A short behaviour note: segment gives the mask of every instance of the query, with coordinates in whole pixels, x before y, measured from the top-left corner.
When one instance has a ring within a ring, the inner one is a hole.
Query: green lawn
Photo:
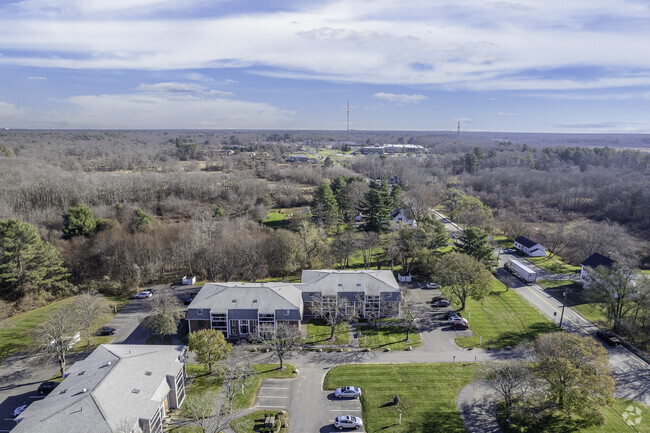
[[[276,423],[279,421],[278,418],[282,413],[278,411],[268,410],[259,410],[230,422],[230,427],[237,433],[253,433],[264,427],[264,421],[266,416],[272,415],[276,416]],[[284,421],[281,421],[286,427],[281,428],[280,433],[288,433],[288,420],[289,416],[288,412],[283,414]]]
[[[638,403],[623,399],[615,399],[613,406],[608,406],[604,409],[605,421],[603,425],[584,427],[569,424],[566,419],[560,416],[552,417],[545,417],[539,420],[539,425],[532,425],[526,421],[526,426],[518,426],[516,417],[513,418],[512,432],[523,433],[626,433],[624,432],[650,433],[650,422],[647,421],[650,417],[650,408]],[[505,410],[501,402],[498,411],[499,422],[503,427],[505,424]],[[635,425],[629,427],[623,415],[627,412],[626,418]],[[640,414],[636,411],[640,409]],[[635,423],[638,419],[639,423]]]
[[[417,347],[421,345],[421,339],[418,330],[410,332],[409,341],[405,341],[406,334],[404,326],[398,325],[379,325],[376,329],[369,325],[360,325],[356,328],[362,333],[359,339],[360,347],[363,349],[368,348],[372,350],[384,350],[388,348],[392,350],[405,350],[408,346]]]
[[[74,302],[74,298],[72,297],[52,302],[49,305],[26,312],[15,315],[1,322],[0,323],[0,361],[15,353],[27,351],[34,349],[37,345],[31,332],[35,329],[42,323],[47,320],[49,314],[61,307]],[[115,304],[119,310],[129,301],[119,298],[105,298],[106,308],[106,313],[97,317],[91,329],[95,330],[103,326],[112,318],[114,314],[111,308]],[[113,336],[91,336],[91,347],[95,347],[99,344],[108,343],[113,340]],[[85,339],[82,334],[82,341],[72,350],[86,350]]]
[[[190,385],[187,389],[187,397],[194,395],[199,395],[206,391],[210,390],[215,391],[215,403],[221,389],[222,381],[220,377],[216,374],[210,375],[208,374],[209,370],[207,366],[194,364],[186,364],[186,371],[189,378],[193,379]],[[181,410],[181,415],[183,415],[186,399]]]
[[[307,325],[307,338],[304,342],[305,344],[324,345],[349,345],[349,327],[348,323],[340,323],[335,329],[334,338],[333,340],[329,340],[331,329],[329,325],[327,325],[323,319],[312,319]]]
[[[508,239],[506,236],[502,235],[493,235],[492,237],[492,241],[496,243],[498,245],[503,248],[513,248],[514,244],[512,240]]]
[[[566,302],[568,306],[586,319],[595,324],[607,324],[607,316],[602,304],[592,302],[588,297],[587,293],[580,284],[565,280],[541,280],[537,283],[545,289],[554,289],[547,292],[560,301],[563,301],[563,290],[567,292]]]
[[[349,385],[358,386],[363,390],[361,401],[365,432],[395,433],[399,432],[410,433],[462,433],[466,431],[459,414],[456,401],[459,390],[473,380],[476,364],[446,363],[444,364],[389,364],[341,365],[330,370],[325,377],[324,388],[330,390]],[[395,395],[399,395],[399,404],[393,405]],[[402,412],[402,425],[397,423]]]
[[[458,337],[454,340],[461,347],[478,346],[482,335],[482,347],[503,348],[507,346],[513,347],[523,341],[536,338],[539,334],[558,331],[559,329],[555,324],[547,319],[518,294],[512,290],[506,292],[506,287],[494,278],[492,293],[480,302],[468,298],[463,316],[469,321],[470,328],[474,336],[470,337]],[[455,309],[461,308],[459,303],[453,302]]]
[[[289,363],[284,363],[284,370],[278,370],[279,364],[258,364],[253,366],[256,373],[244,387],[244,393],[237,392],[233,400],[233,409],[238,410],[248,408],[254,405],[261,383],[263,379],[287,379],[296,377],[296,374],[292,371],[296,368]]]
[[[545,257],[527,257],[527,260],[545,270],[550,273],[557,273],[561,274],[574,273],[579,273],[581,269],[579,266],[575,266],[564,263],[559,256],[554,256],[553,258]]]

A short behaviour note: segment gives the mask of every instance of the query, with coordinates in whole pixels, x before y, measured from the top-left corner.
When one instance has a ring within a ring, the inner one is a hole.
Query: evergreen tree
[[[46,291],[56,295],[61,294],[68,286],[66,279],[69,275],[62,263],[61,255],[53,246],[42,239],[34,226],[15,219],[0,220],[0,298],[9,301],[15,301],[27,295],[31,295],[39,297]]]
[[[465,170],[470,173],[474,173],[476,171],[478,164],[478,160],[479,162],[477,155],[473,152],[469,152],[465,154],[464,160]]]
[[[131,224],[131,228],[132,232],[139,232],[146,231],[152,227],[152,220],[150,216],[139,208],[134,211],[132,218]]]
[[[321,184],[315,192],[312,204],[312,211],[318,227],[324,227],[329,228],[333,226],[338,222],[339,216],[339,209],[338,204],[330,186],[329,183],[326,182]]]
[[[346,204],[346,188],[349,181],[347,177],[343,175],[338,175],[334,180],[331,185],[331,189],[336,199],[339,209],[344,209]]]
[[[364,219],[364,231],[381,232],[385,230],[388,220],[390,209],[386,204],[386,196],[382,194],[379,190],[371,187],[366,193],[360,209]]]
[[[462,252],[489,266],[495,265],[495,259],[493,254],[493,250],[489,242],[487,234],[480,229],[475,227],[464,229],[459,238],[459,242],[461,245],[457,248]]]
[[[391,189],[390,194],[391,208],[396,208],[394,209],[400,208],[402,207],[401,198],[402,188],[398,185],[393,185]]]
[[[96,232],[97,227],[97,223],[91,210],[79,203],[78,205],[69,209],[67,213],[63,217],[64,227],[63,231],[65,238],[70,238],[76,236],[88,236]]]

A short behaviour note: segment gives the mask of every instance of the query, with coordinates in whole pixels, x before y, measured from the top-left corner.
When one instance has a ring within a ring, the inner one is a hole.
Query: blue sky
[[[518,132],[650,132],[650,0],[544,0],[519,2],[464,0],[245,1],[241,0],[0,0],[0,128],[119,128],[318,129],[342,130],[346,128],[346,103],[350,100],[350,128],[365,130],[454,130],[459,119],[464,130]]]

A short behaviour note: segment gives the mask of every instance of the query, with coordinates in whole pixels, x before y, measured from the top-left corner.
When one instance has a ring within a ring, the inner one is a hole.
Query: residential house
[[[143,433],[162,433],[164,418],[170,409],[179,408],[185,399],[185,385],[186,375],[185,366],[186,354],[184,346],[107,344],[98,346],[85,360],[76,363],[66,372],[64,380],[44,400],[34,401],[16,420],[17,426],[11,431],[17,433],[56,433],[79,432],[108,433],[120,432]]]
[[[595,252],[589,257],[581,263],[581,270],[580,279],[584,286],[589,285],[591,278],[588,273],[588,268],[595,269],[600,266],[611,267],[616,261],[608,257]]]
[[[300,287],[302,291],[304,306],[304,317],[314,317],[318,311],[315,302],[329,302],[349,313],[355,312],[365,318],[376,315],[382,317],[401,316],[401,290],[391,270],[303,270]]]
[[[227,338],[243,338],[257,332],[275,332],[279,324],[284,323],[298,327],[304,318],[315,317],[319,311],[315,302],[331,304],[333,311],[353,312],[363,317],[375,316],[382,317],[396,316],[401,314],[401,294],[399,286],[390,270],[356,270],[352,271],[324,270],[303,270],[300,283],[206,283],[189,306],[186,317],[190,332],[202,329],[216,329],[222,331]]]
[[[406,226],[413,228],[417,228],[417,223],[413,214],[410,210],[406,209],[396,209],[392,210],[389,216],[389,230],[396,230]]]
[[[284,323],[299,327],[303,311],[302,291],[293,284],[279,283],[206,283],[188,307],[186,318],[188,322],[190,332],[202,329],[214,329],[222,331],[227,338],[243,338],[252,333],[261,332],[275,332],[278,324]]]
[[[545,257],[547,253],[545,247],[538,243],[524,236],[520,236],[514,240],[514,247],[518,250],[530,257]]]

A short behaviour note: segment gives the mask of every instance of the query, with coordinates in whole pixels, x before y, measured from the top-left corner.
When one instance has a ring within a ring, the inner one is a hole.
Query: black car
[[[41,383],[38,388],[38,393],[41,395],[47,395],[51,393],[59,384],[58,382],[48,381],[44,381],[46,382]]]
[[[108,327],[109,326],[104,326],[98,330],[97,335],[103,336],[106,335],[113,335],[117,332],[116,328]]]
[[[605,331],[599,330],[596,334],[598,337],[602,339],[610,345],[615,346],[617,346],[621,344],[621,342],[617,335],[614,332],[610,331]]]
[[[192,303],[193,299],[193,297],[188,295],[181,298],[181,300],[184,305],[188,305]]]

